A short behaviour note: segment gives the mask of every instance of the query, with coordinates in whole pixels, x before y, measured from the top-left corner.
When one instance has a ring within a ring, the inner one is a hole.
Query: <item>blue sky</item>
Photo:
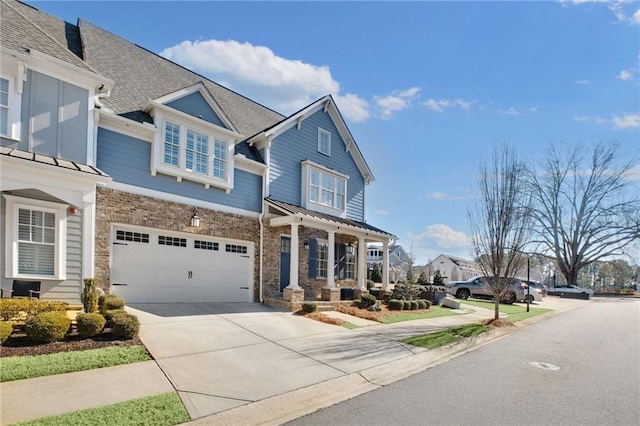
[[[537,162],[551,144],[593,143],[601,140],[619,142],[622,155],[629,158],[640,150],[640,3],[631,1],[597,2],[581,0],[554,2],[92,2],[28,2],[35,7],[75,24],[78,16],[172,60],[286,115],[326,94],[333,94],[377,180],[366,189],[367,222],[396,234],[407,250],[412,249],[419,265],[443,253],[470,258],[466,206],[475,184],[478,166],[499,144],[510,143],[530,162]]]

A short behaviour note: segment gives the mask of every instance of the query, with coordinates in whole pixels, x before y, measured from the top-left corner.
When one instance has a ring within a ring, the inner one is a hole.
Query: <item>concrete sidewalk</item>
[[[492,311],[468,305],[475,312],[450,316],[384,325],[347,317],[347,321],[360,324],[360,328],[351,330],[318,322],[257,304],[196,304],[140,305],[129,308],[141,321],[141,338],[155,359],[149,362],[5,383],[0,384],[1,425],[115,403],[176,389],[195,424],[278,424],[414,374],[469,349],[513,330],[498,330],[460,344],[429,350],[401,344],[400,339],[492,317]],[[540,307],[551,307],[559,313],[590,302],[547,298]]]

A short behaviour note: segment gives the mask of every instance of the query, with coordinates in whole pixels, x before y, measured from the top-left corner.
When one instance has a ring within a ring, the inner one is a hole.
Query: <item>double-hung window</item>
[[[318,241],[317,245],[316,264],[316,278],[327,278],[328,264],[328,243],[324,242]]]
[[[231,189],[233,181],[232,171],[233,163],[230,158],[232,154],[228,151],[234,146],[213,130],[207,133],[207,129],[172,120],[165,120],[160,142],[158,149],[154,148],[154,164],[152,168],[152,173],[157,171],[177,177],[178,180],[185,179],[204,183],[207,187],[211,185]]]
[[[307,187],[305,191],[307,195],[307,199],[305,203],[307,208],[313,208],[314,206],[330,208],[330,213],[339,213],[344,212],[345,208],[346,178],[347,177],[319,167],[315,167],[307,162],[305,162],[307,173]]]
[[[9,80],[4,78],[0,78],[0,135],[5,136],[10,136],[11,131],[10,126],[11,121],[10,118],[10,107]]]
[[[4,195],[6,201],[6,220],[5,229],[6,235],[5,250],[6,276],[19,278],[37,277],[55,279],[65,279],[66,245],[66,205],[55,203],[21,198],[9,195]]]

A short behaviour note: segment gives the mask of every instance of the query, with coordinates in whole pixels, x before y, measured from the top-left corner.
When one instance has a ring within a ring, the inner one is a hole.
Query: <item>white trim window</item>
[[[310,168],[309,201],[340,210],[344,210],[346,180],[331,174],[323,172],[314,168]]]
[[[6,277],[11,278],[35,278],[64,279],[66,270],[66,205],[55,203],[12,196],[4,195],[6,201],[6,221],[5,225],[6,241]]]
[[[11,118],[10,97],[10,81],[4,77],[0,77],[0,135],[8,137],[11,137],[11,126],[12,122]]]
[[[347,251],[345,255],[344,274],[344,279],[349,280],[355,280],[356,276],[355,273],[356,257],[355,253],[350,253]]]
[[[154,148],[154,153],[152,167],[152,174],[159,172],[177,177],[178,181],[185,179],[203,183],[207,187],[212,186],[221,187],[229,191],[233,188],[232,158],[234,146],[232,142],[218,135],[211,129],[200,128],[172,119],[164,119],[158,149]]]
[[[316,264],[316,278],[321,279],[327,278],[328,264],[328,242],[319,240],[317,243]]]
[[[318,128],[318,146],[317,151],[325,155],[331,156],[331,133],[328,131],[319,127]]]

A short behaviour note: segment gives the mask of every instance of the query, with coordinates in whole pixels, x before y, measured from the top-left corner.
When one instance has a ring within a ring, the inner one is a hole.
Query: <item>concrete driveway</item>
[[[404,345],[388,337],[360,332],[318,322],[258,304],[193,303],[189,304],[134,304],[127,308],[139,317],[141,324],[140,337],[183,400],[192,418],[198,418],[326,381],[389,362],[411,356],[412,352]]]

